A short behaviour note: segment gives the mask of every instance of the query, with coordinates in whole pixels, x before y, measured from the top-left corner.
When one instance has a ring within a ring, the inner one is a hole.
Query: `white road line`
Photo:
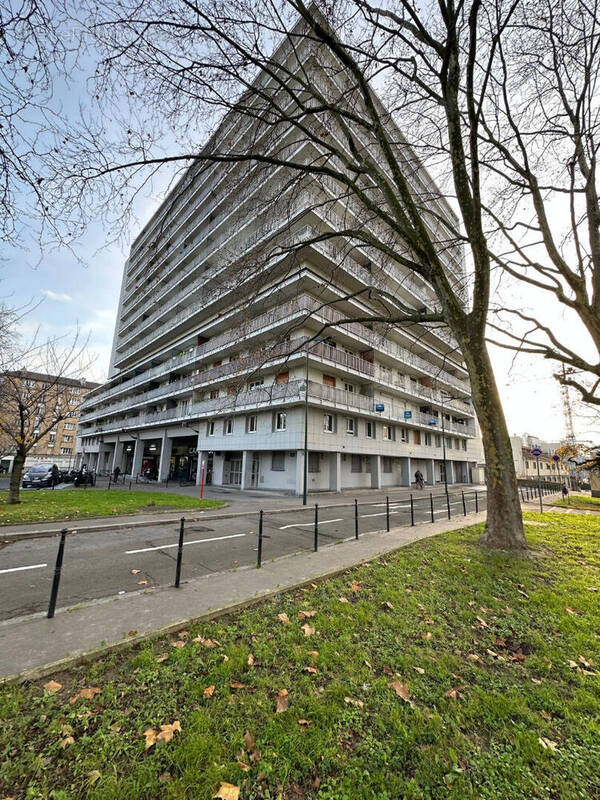
[[[184,541],[184,546],[200,543],[219,541],[247,536],[245,533],[241,533],[232,535],[202,539],[198,540]],[[153,547],[125,551],[125,554],[135,554],[178,547],[178,543],[174,543]]]
[[[0,574],[10,573],[19,571],[28,570],[47,567],[47,563],[42,563],[44,564],[40,564],[20,567],[5,569],[0,570]]]
[[[314,521],[309,523],[305,523],[291,524],[280,527],[280,530],[282,530],[294,527],[314,527]],[[319,526],[325,524],[343,521],[343,518],[336,518],[338,519],[326,520],[319,520]]]
[[[386,515],[387,512],[379,512],[375,513],[369,514],[363,514],[359,516],[362,518],[373,517]],[[390,511],[390,514],[395,512]]]

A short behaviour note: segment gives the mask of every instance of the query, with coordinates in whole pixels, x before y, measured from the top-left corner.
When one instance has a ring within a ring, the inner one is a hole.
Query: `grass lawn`
[[[586,495],[578,495],[570,495],[568,500],[562,500],[554,501],[554,505],[571,508],[586,510],[593,510],[600,511],[600,498],[596,498]]]
[[[478,548],[479,527],[426,540],[303,591],[284,594],[239,613],[54,676],[53,681],[0,689],[0,795],[31,800],[89,798],[95,800],[209,800],[224,781],[241,789],[239,799],[398,800],[412,798],[471,798],[571,800],[600,797],[600,628],[598,610],[600,579],[600,521],[590,517],[527,513],[530,556],[515,558],[491,554]]]
[[[209,508],[223,505],[220,501],[205,500],[178,494],[161,492],[93,489],[87,490],[79,489],[21,491],[19,505],[6,505],[8,492],[0,492],[0,526],[5,524],[57,520],[69,520],[100,516],[108,516],[150,511],[166,506],[175,509],[198,508]]]

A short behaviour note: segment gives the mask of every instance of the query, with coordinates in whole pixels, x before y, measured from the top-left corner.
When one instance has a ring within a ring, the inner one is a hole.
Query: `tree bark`
[[[13,466],[10,478],[9,491],[7,505],[20,503],[19,495],[23,470],[25,460],[25,456],[18,451],[13,462]]]
[[[517,481],[510,439],[487,347],[474,337],[462,347],[463,356],[469,368],[473,402],[481,429],[487,470],[487,520],[481,542],[494,549],[511,550],[521,550],[527,547],[523,528],[522,513],[519,498]]]

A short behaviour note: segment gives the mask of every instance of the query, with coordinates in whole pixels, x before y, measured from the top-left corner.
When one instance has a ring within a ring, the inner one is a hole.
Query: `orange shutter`
[[[336,382],[335,377],[328,375],[323,374],[323,384],[331,387],[335,388]]]
[[[289,380],[289,372],[282,372],[276,376],[275,381],[276,384],[284,384],[288,382]]]

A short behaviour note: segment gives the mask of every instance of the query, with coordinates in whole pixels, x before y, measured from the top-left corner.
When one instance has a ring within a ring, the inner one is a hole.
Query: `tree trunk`
[[[491,548],[509,550],[523,550],[526,546],[518,488],[510,439],[486,344],[477,342],[474,336],[461,348],[470,374],[473,402],[482,433],[487,473],[487,520],[481,542]]]
[[[8,504],[18,504],[20,501],[19,494],[25,458],[23,454],[18,452],[14,460],[10,479],[8,500]]]

